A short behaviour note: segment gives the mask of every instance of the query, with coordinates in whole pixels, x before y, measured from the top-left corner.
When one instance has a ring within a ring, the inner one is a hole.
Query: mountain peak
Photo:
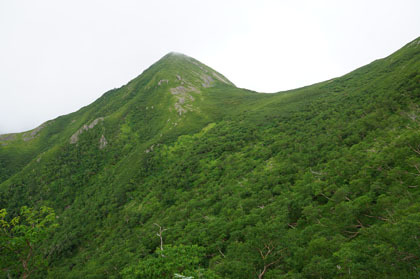
[[[1,249],[2,263],[11,264],[0,270],[0,278],[22,274],[18,256],[30,257],[32,252],[22,248],[17,229],[28,231],[26,216],[46,226],[35,227],[46,236],[37,239],[40,249],[32,258],[35,278],[127,278],[172,278],[184,263],[196,263],[182,274],[216,278],[255,278],[254,270],[261,279],[265,273],[272,278],[286,273],[302,279],[325,270],[328,278],[344,277],[348,269],[357,278],[418,278],[418,234],[420,223],[419,151],[420,87],[420,43],[417,39],[400,51],[336,79],[276,94],[260,94],[226,84],[215,77],[218,73],[192,58],[172,53],[168,54],[127,85],[110,91],[93,103],[73,113],[59,117],[29,132],[0,136],[0,212],[3,230],[0,234],[0,246],[7,245],[9,249]],[[161,252],[163,245],[155,236],[169,229],[170,237],[165,234],[165,259]],[[19,220],[19,215],[23,223],[8,225],[7,220]],[[50,252],[47,260],[42,257],[44,249]],[[55,208],[56,216],[43,205]]]
[[[188,57],[188,56],[182,53],[173,51],[171,52],[170,52],[166,55],[169,56],[175,56],[184,57]]]
[[[221,74],[195,59],[184,54],[176,52],[170,52],[164,56],[151,67],[153,78],[151,78],[151,86],[161,87],[163,91],[168,92],[175,98],[174,108],[179,116],[189,111],[194,111],[195,109],[194,101],[202,97],[201,93],[210,88],[218,85],[234,87],[234,84]]]
[[[177,52],[169,52],[152,65],[139,76],[128,83],[126,88],[131,92],[139,92],[140,87],[146,90],[153,90],[155,97],[159,92],[164,96],[169,95],[174,102],[171,106],[171,110],[176,112],[180,116],[190,111],[198,111],[196,100],[201,100],[206,93],[213,92],[211,88],[221,86],[228,90],[237,87],[224,76],[218,72],[197,60],[184,54]]]
[[[210,67],[191,57],[182,53],[176,52],[169,52],[152,66],[156,65],[158,67],[158,71],[160,75],[164,75],[166,79],[176,78],[181,81],[181,77],[190,81],[202,87],[211,87],[220,82],[229,85],[236,86],[224,76]]]

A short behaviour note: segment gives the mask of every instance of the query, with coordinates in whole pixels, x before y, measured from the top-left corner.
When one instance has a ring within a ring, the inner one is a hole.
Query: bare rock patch
[[[79,135],[81,135],[84,131],[88,131],[90,129],[94,128],[98,123],[103,121],[104,119],[104,117],[100,117],[94,120],[88,125],[87,124],[83,125],[80,129],[73,134],[70,139],[70,143],[73,144],[77,143],[78,139],[79,139]]]
[[[6,146],[8,141],[12,141],[16,139],[16,135],[18,134],[15,133],[11,133],[13,134],[4,134],[0,135],[0,141],[2,141],[1,145],[4,146]]]
[[[24,133],[22,136],[22,137],[24,141],[28,141],[36,137],[39,132],[44,128],[50,124],[52,122],[46,122],[29,132]]]
[[[163,79],[158,82],[158,86],[160,86],[164,83],[166,82],[167,85],[169,82],[169,80],[165,79]]]
[[[104,149],[107,145],[108,143],[104,135],[102,133],[102,135],[99,142],[99,149]]]
[[[192,111],[192,105],[187,102],[190,101],[194,101],[194,97],[190,94],[187,93],[194,92],[199,92],[196,88],[192,86],[187,87],[181,86],[177,86],[179,87],[171,88],[170,90],[172,95],[174,95],[176,99],[176,102],[174,106],[179,115],[183,115],[182,114],[187,112],[188,111]]]
[[[16,134],[14,133],[10,134],[6,134],[0,135],[0,141],[11,141],[16,139]]]
[[[214,80],[211,76],[204,74],[200,76],[203,81],[202,86],[206,88],[211,87],[211,86],[214,81]]]
[[[218,74],[214,72],[213,71],[213,76],[220,81],[226,84],[230,84],[228,81]]]

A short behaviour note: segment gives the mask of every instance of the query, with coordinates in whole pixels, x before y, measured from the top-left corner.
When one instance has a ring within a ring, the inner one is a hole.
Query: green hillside
[[[420,37],[388,57],[373,62],[342,77],[298,89],[272,94],[264,94],[238,88],[221,74],[192,58],[176,53],[168,54],[126,85],[108,92],[96,101],[78,111],[47,122],[35,130],[18,134],[0,135],[0,208],[5,208],[11,217],[16,216],[23,205],[33,208],[50,207],[56,212],[59,226],[35,251],[47,264],[33,272],[30,278],[182,278],[187,275],[196,278],[418,278],[420,266]],[[22,276],[22,269],[11,268],[6,256],[0,259],[1,276]],[[0,253],[7,252],[0,246]]]

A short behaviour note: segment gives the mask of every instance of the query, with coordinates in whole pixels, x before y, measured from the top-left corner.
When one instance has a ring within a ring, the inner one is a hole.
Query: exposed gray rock
[[[171,93],[175,96],[177,100],[174,106],[179,115],[183,115],[182,114],[187,112],[188,111],[192,111],[192,107],[191,104],[187,104],[187,101],[194,101],[194,97],[191,95],[187,93],[192,92],[199,92],[196,88],[192,86],[186,87],[182,86],[178,86],[178,87],[170,89]]]
[[[192,59],[190,59],[190,62],[197,66],[203,71],[207,73],[208,73],[208,70],[206,69],[196,61]]]
[[[162,86],[160,85],[163,84],[165,81],[167,85],[169,82],[169,80],[165,79],[163,79],[158,82],[158,86]]]
[[[87,125],[84,125],[84,126],[71,136],[70,141],[71,144],[73,144],[77,142],[78,140],[78,136],[85,130],[87,131],[88,130]]]
[[[89,129],[91,129],[96,126],[99,122],[99,121],[103,121],[105,119],[102,117],[100,117],[96,119],[92,122],[90,122],[92,123],[88,125]]]
[[[102,135],[99,142],[99,148],[102,149],[106,147],[108,143],[104,135]]]
[[[213,76],[220,81],[226,84],[230,84],[230,82],[229,82],[221,76],[218,74],[214,72],[213,71]]]
[[[98,123],[103,121],[104,119],[104,117],[99,117],[93,121],[88,125],[84,125],[77,131],[72,135],[70,139],[70,143],[73,144],[77,143],[78,139],[79,139],[79,135],[81,135],[84,131],[88,131],[90,129],[94,128]]]
[[[409,45],[411,46],[418,47],[416,46],[420,45],[420,39],[416,40],[415,40]]]
[[[202,77],[201,78],[204,82],[203,81],[202,86],[206,88],[211,87],[211,85],[214,81],[214,80],[211,76],[204,74],[200,76]]]
[[[16,135],[18,134],[14,133],[11,133],[13,134],[6,134],[0,135],[0,141],[11,141],[16,139]]]
[[[198,94],[199,90],[198,89],[192,86],[186,87],[182,86],[178,86],[178,87],[170,89],[171,93],[175,95],[181,95],[185,94],[189,92],[197,92]]]
[[[31,131],[27,132],[22,135],[22,137],[24,141],[28,141],[36,137],[36,136],[40,131],[51,123],[53,122],[51,120],[50,122],[46,122],[42,124],[36,128]]]
[[[38,135],[41,130],[53,122],[54,121],[49,121],[42,124],[36,128],[30,131],[26,132],[22,134],[22,138],[24,141],[28,141],[34,138]],[[6,134],[0,135],[0,141],[2,141],[4,142],[0,144],[2,145],[7,145],[6,141],[12,141],[17,139],[17,133],[12,133],[10,134]]]
[[[146,148],[145,153],[148,153],[153,151],[154,147],[154,145],[152,145],[147,149]]]

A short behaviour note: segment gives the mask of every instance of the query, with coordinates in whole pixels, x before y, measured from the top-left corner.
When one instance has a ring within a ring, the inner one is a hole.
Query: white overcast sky
[[[133,1],[125,0],[26,0],[0,0],[0,133],[18,132],[31,129],[45,121],[76,110],[92,102],[108,90],[125,84],[168,52],[175,51],[192,56],[223,74],[238,86],[261,92],[274,92],[303,86],[342,75],[374,60],[387,56],[420,35],[420,0],[402,0],[302,1],[298,0],[282,1],[176,0]]]

